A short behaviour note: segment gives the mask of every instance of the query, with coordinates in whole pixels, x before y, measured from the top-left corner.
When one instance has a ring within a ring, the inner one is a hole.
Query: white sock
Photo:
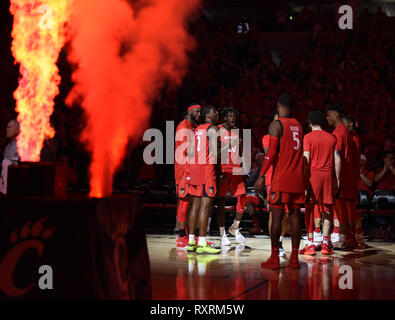
[[[282,242],[284,238],[283,236],[280,236],[280,240],[278,241]]]
[[[222,237],[225,231],[225,227],[219,227],[220,232],[220,236]]]
[[[194,242],[195,240],[195,235],[193,234],[189,234],[189,242]]]
[[[232,226],[236,229],[240,228],[239,227],[240,221],[234,220],[233,225]]]
[[[205,245],[206,243],[206,237],[199,237],[198,244],[199,245]]]

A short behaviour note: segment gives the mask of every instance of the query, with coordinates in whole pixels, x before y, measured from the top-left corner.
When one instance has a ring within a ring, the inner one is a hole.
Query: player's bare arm
[[[337,150],[334,153],[335,165],[335,169],[337,184],[338,189],[340,186],[340,179],[341,163],[341,159],[340,152],[341,151]]]

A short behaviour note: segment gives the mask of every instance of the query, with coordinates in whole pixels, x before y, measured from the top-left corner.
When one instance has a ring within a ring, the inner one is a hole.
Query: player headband
[[[186,110],[191,111],[193,109],[197,108],[201,109],[201,106],[197,104],[195,105],[193,105],[187,108],[189,109]]]

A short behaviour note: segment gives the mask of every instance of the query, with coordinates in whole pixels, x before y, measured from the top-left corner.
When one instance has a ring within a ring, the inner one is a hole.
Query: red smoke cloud
[[[175,83],[179,83],[186,70],[187,60],[187,52],[193,48],[194,41],[190,37],[185,29],[187,18],[198,8],[199,0],[160,0],[144,1],[145,6],[136,13],[126,0],[79,0],[75,2],[73,17],[70,24],[72,39],[69,60],[79,66],[71,76],[75,85],[66,101],[70,105],[82,98],[81,104],[87,115],[87,126],[84,130],[81,138],[87,145],[92,154],[90,192],[91,197],[111,196],[113,175],[123,159],[128,141],[139,137],[148,124],[150,115],[151,104],[161,86],[167,79]]]

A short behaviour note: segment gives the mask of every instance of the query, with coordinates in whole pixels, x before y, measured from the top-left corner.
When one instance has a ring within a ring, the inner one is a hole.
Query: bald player
[[[262,193],[265,181],[264,176],[271,165],[273,165],[273,172],[271,184],[271,190],[269,202],[272,213],[271,239],[272,251],[270,258],[261,264],[261,268],[276,269],[280,269],[279,254],[279,240],[281,232],[282,220],[285,213],[285,205],[287,205],[289,210],[289,217],[291,224],[292,250],[289,266],[293,269],[300,268],[298,253],[301,233],[300,210],[305,200],[304,193],[303,156],[303,128],[297,120],[291,117],[291,105],[292,101],[290,95],[285,93],[279,96],[277,103],[277,108],[279,116],[278,120],[272,122],[269,127],[269,133],[270,137],[269,148],[259,176],[254,186],[256,192]]]
[[[187,110],[187,114],[183,120],[178,125],[176,129],[175,146],[175,162],[174,166],[175,172],[175,179],[176,191],[178,199],[177,204],[177,217],[179,233],[176,243],[176,248],[186,248],[188,244],[188,238],[186,230],[187,212],[188,211],[189,197],[190,166],[188,161],[186,161],[188,156],[187,152],[190,145],[194,138],[193,132],[195,127],[198,125],[198,120],[200,116],[201,106],[195,103],[189,106]]]

